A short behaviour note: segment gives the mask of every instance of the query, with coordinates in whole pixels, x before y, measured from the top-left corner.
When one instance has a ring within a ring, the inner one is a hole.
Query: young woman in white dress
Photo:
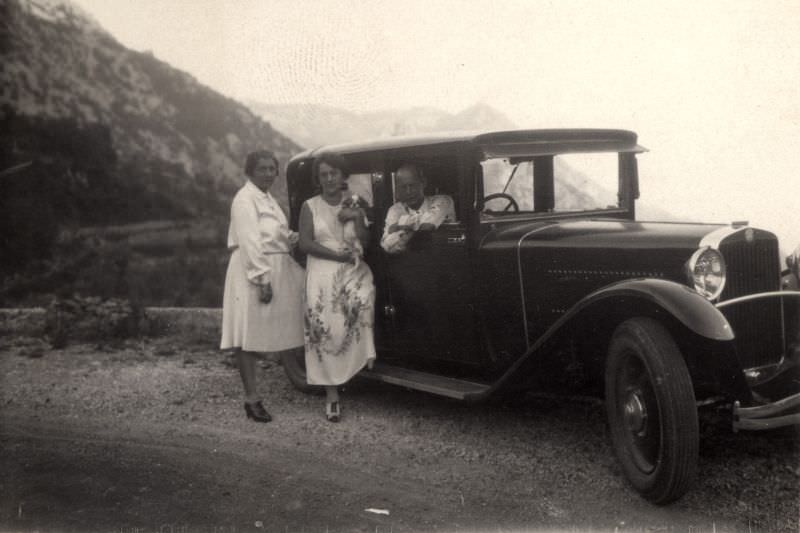
[[[289,254],[298,239],[297,234],[289,229],[284,211],[269,192],[279,173],[278,161],[272,152],[263,150],[247,154],[244,172],[249,179],[233,198],[228,236],[228,247],[231,252],[224,289],[221,349],[234,349],[245,396],[244,406],[247,417],[258,422],[270,422],[271,416],[264,407],[256,389],[256,359],[260,353],[303,349],[303,289],[305,273]]]
[[[371,270],[345,238],[345,224],[353,220],[356,235],[364,249],[368,244],[369,235],[365,213],[361,208],[342,206],[348,195],[345,181],[349,173],[345,160],[338,154],[328,153],[320,156],[315,162],[314,174],[322,193],[307,200],[302,206],[299,225],[299,248],[308,255],[306,269],[305,352],[307,380],[309,384],[324,386],[326,393],[326,416],[329,421],[338,422],[341,414],[337,387],[345,383],[366,365],[370,366],[375,358],[373,332],[375,289]]]

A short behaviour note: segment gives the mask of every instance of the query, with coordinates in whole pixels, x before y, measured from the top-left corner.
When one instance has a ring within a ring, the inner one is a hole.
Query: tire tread
[[[640,357],[651,377],[670,377],[652,385],[662,390],[657,396],[673,400],[660,403],[660,419],[675,427],[668,428],[663,437],[667,444],[669,457],[661,456],[651,479],[644,475],[645,483],[631,477],[630,471],[633,467],[627,463],[625,455],[615,441],[614,448],[631,484],[639,490],[646,499],[657,504],[665,504],[680,498],[693,484],[696,474],[699,451],[699,429],[692,382],[685,362],[673,338],[665,327],[651,318],[637,317],[622,323],[615,332],[609,350],[609,362],[606,373],[606,396],[609,401],[610,382],[612,384],[615,352],[636,346],[653,355],[652,357]],[[616,417],[609,402],[609,422]],[[671,463],[664,471],[664,460]],[[612,426],[612,438],[615,431]]]

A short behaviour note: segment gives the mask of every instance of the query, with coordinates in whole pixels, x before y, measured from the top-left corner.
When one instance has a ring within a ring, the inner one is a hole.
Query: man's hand
[[[389,226],[387,233],[394,233],[400,231],[414,231],[414,227],[410,225],[396,223]]]
[[[259,298],[260,302],[264,304],[268,304],[271,302],[273,295],[272,287],[270,282],[259,286],[260,293]]]
[[[394,233],[399,231],[414,232],[415,230],[414,226],[412,225],[408,225],[394,224],[389,228],[388,233]]]

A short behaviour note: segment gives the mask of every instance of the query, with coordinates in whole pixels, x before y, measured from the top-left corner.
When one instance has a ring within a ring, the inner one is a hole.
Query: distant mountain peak
[[[326,105],[306,104],[273,105],[251,101],[247,104],[257,114],[300,144],[308,148],[374,138],[442,131],[478,131],[515,129],[516,125],[503,114],[488,104],[479,102],[455,114],[449,113],[430,106],[416,106],[405,109],[387,109],[360,113]]]
[[[464,109],[462,112],[486,111],[489,112],[500,113],[495,108],[483,101],[479,101]]]
[[[443,129],[456,130],[462,130],[466,129],[475,130],[483,130],[487,129],[498,130],[514,129],[518,126],[504,114],[488,104],[484,102],[479,102],[449,117],[445,118],[441,121],[440,125]]]

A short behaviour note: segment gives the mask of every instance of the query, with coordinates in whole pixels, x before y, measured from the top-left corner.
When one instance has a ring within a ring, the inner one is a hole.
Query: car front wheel
[[[699,451],[699,434],[697,410],[691,379],[685,362],[675,342],[665,327],[650,318],[634,318],[624,322],[616,329],[610,345],[605,374],[606,405],[613,447],[628,480],[647,500],[657,504],[666,504],[679,498],[690,488],[696,474]]]

